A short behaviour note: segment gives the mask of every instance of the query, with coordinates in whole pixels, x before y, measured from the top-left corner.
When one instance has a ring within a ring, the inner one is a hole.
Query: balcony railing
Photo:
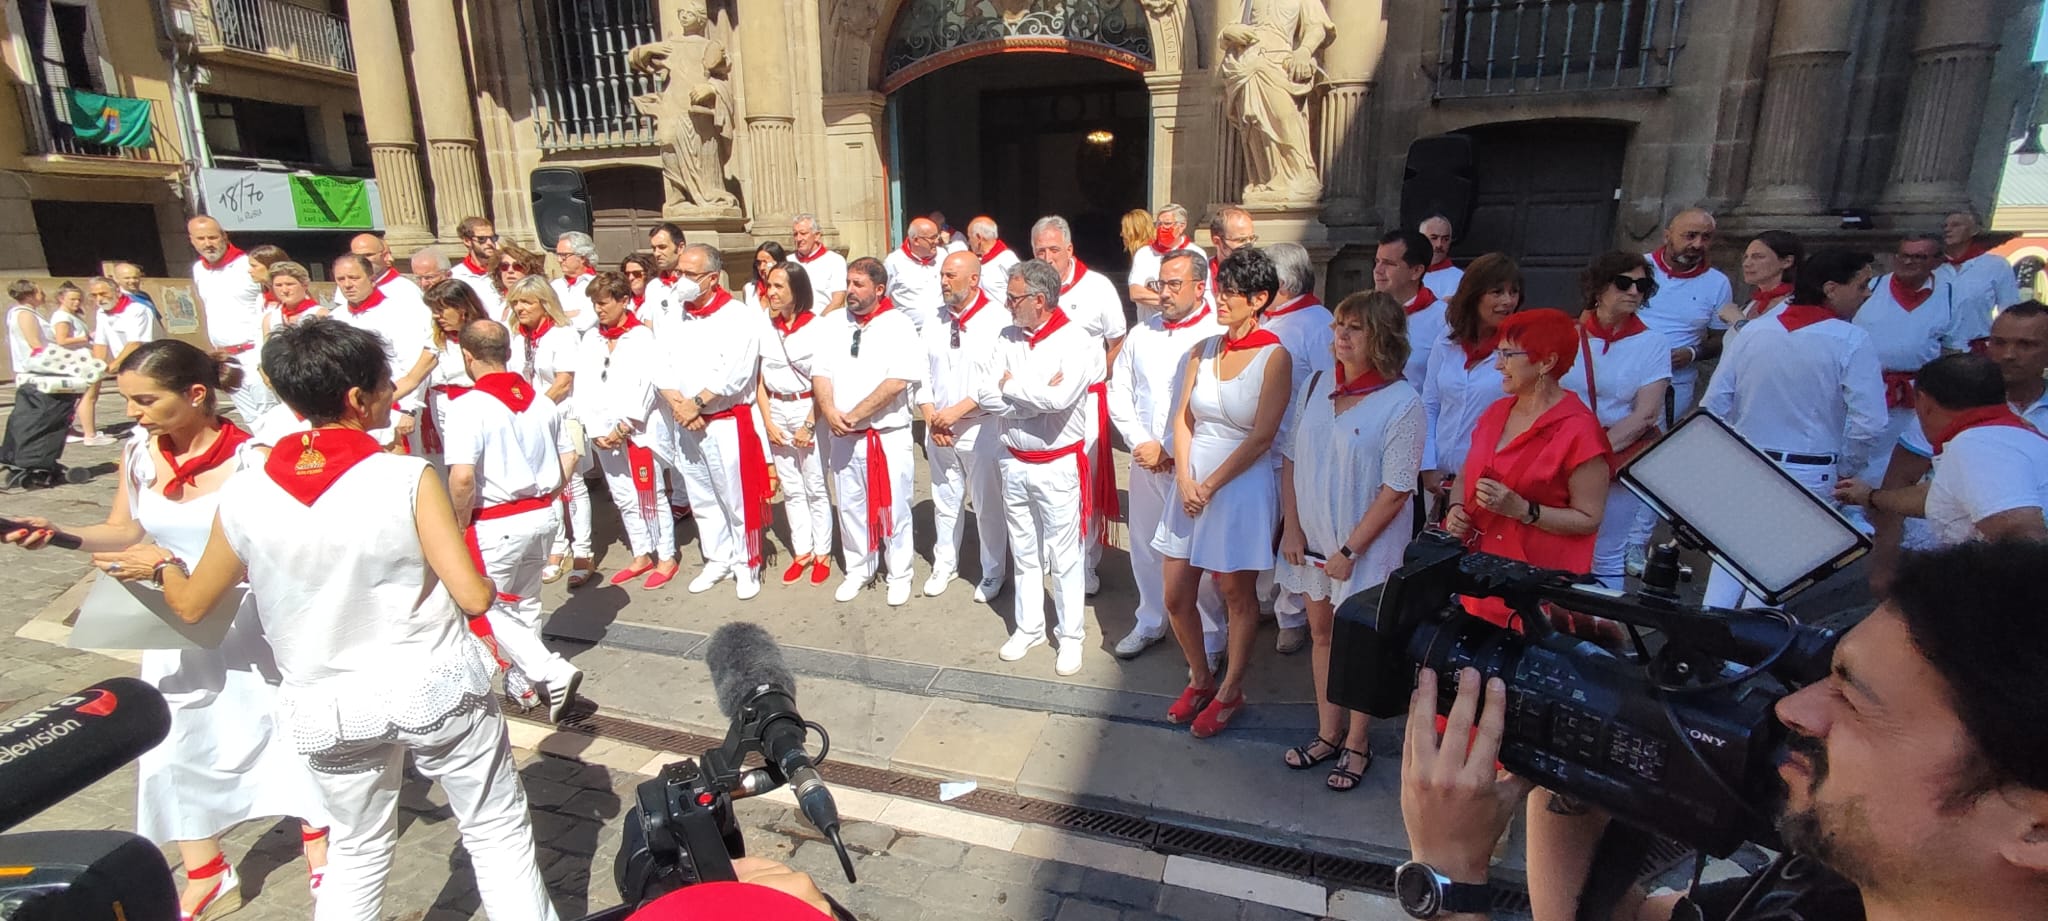
[[[346,73],[355,73],[356,66],[347,20],[342,17],[279,0],[202,0],[198,5],[195,25],[200,45],[230,48]]]
[[[1686,0],[1444,0],[1441,39],[1433,91],[1436,98],[1489,97],[1665,88],[1671,86]]]
[[[39,86],[16,84],[17,99],[24,129],[26,154],[33,156],[89,157],[151,163],[178,163],[181,158],[165,144],[164,113],[150,100],[153,145],[145,148],[127,148],[82,141],[76,137],[69,122],[63,96]]]
[[[657,91],[653,80],[627,66],[630,48],[660,40],[656,0],[517,0],[532,82],[535,124],[540,147],[544,152],[646,146],[655,142],[655,119],[639,110],[635,98]]]

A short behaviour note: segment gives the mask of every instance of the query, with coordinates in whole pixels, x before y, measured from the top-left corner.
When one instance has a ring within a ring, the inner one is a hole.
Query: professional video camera
[[[1702,609],[1679,603],[1677,547],[1655,548],[1638,592],[1629,595],[1581,582],[1582,577],[1467,550],[1452,536],[1432,530],[1410,544],[1403,564],[1380,589],[1358,593],[1338,608],[1328,694],[1332,702],[1385,718],[1405,713],[1418,662],[1446,675],[1438,707],[1447,712],[1455,698],[1455,673],[1468,666],[1508,684],[1508,711],[1499,759],[1509,770],[1699,851],[1725,857],[1746,841],[1775,841],[1771,813],[1784,788],[1776,775],[1786,736],[1772,709],[1789,690],[1827,676],[1837,632],[1799,623],[1779,611]],[[1671,522],[1681,539],[1705,550],[1767,604],[1774,604],[1830,575],[1867,551],[1869,543],[1836,513],[1710,414],[1695,413],[1622,470],[1622,481]],[[1605,618],[1624,624],[1633,648],[1617,651],[1553,629],[1546,608]],[[1500,598],[1519,614],[1522,634],[1466,614],[1455,596]],[[1654,654],[1637,628],[1655,629],[1663,644]]]

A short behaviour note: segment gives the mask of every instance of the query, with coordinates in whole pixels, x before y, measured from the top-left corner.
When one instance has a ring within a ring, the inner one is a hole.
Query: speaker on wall
[[[1472,215],[1475,174],[1472,138],[1459,134],[1447,134],[1416,139],[1409,147],[1402,186],[1400,213],[1401,227],[1413,229],[1433,214],[1441,214],[1450,219],[1458,237],[1464,235]]]
[[[573,230],[587,234],[593,231],[593,208],[582,170],[570,167],[538,167],[532,173],[530,179],[531,200],[536,231],[542,246],[552,249],[562,234]]]

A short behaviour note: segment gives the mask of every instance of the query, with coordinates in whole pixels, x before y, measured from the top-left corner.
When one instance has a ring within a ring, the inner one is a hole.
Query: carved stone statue
[[[1199,63],[1182,59],[1187,33],[1191,31],[1190,12],[1184,0],[1139,0],[1152,27],[1157,62],[1162,71],[1193,70]]]
[[[1319,53],[1332,37],[1334,26],[1321,0],[1246,0],[1243,21],[1223,26],[1218,34],[1222,55],[1219,67],[1225,87],[1227,117],[1238,126],[1244,145],[1248,182],[1243,195],[1246,204],[1311,204],[1320,196],[1321,186],[1306,109],[1308,98],[1320,81]]]
[[[666,190],[663,217],[682,218],[735,215],[739,200],[727,189],[726,180],[738,178],[731,164],[733,138],[738,123],[729,76],[730,64],[723,44],[707,36],[709,19],[704,0],[688,0],[677,13],[681,32],[665,40],[631,48],[628,65],[661,81],[662,90],[634,97],[640,112],[655,117]]]

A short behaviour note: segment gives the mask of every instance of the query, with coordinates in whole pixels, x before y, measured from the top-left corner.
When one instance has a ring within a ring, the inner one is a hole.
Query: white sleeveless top
[[[386,737],[395,730],[425,731],[455,712],[488,704],[493,663],[489,653],[469,632],[460,611],[424,560],[414,515],[418,482],[428,463],[420,458],[379,453],[363,460],[342,476],[310,508],[291,497],[260,468],[238,475],[221,490],[220,521],[227,540],[249,569],[251,590],[282,676],[279,713],[297,751],[309,754],[345,743]]]

